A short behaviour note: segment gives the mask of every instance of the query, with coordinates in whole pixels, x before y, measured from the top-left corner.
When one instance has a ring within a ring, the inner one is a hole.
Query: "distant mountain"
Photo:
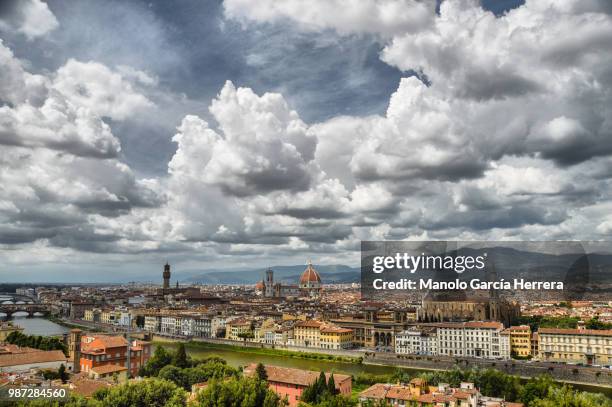
[[[264,279],[266,267],[253,269],[222,271],[205,271],[185,277],[181,281],[185,283],[218,284],[254,284]],[[360,269],[357,267],[352,267],[344,265],[314,265],[315,269],[319,272],[324,283],[345,283],[358,282],[360,278]],[[294,284],[298,282],[300,276],[305,269],[305,265],[293,265],[291,266],[278,266],[270,267],[274,272],[274,278],[276,282],[281,282],[287,284]]]

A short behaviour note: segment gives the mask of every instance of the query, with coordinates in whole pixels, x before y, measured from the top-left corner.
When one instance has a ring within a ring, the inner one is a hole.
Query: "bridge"
[[[49,313],[49,311],[45,305],[37,304],[0,304],[0,313],[5,313],[7,318],[12,318],[13,314],[19,312],[23,313],[27,313],[28,317],[33,317],[36,313],[40,313],[45,315]]]
[[[17,302],[32,303],[36,303],[37,301],[36,299],[28,296],[14,293],[10,293],[0,292],[0,303],[3,303],[9,301],[14,303]]]

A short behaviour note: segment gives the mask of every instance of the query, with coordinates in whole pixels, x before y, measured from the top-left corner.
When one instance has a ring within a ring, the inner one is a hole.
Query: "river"
[[[215,355],[225,359],[230,366],[236,367],[245,366],[252,363],[260,363],[308,370],[321,371],[329,371],[356,376],[360,373],[378,374],[390,374],[396,371],[396,367],[365,364],[360,364],[319,360],[294,358],[270,355],[263,355],[226,349],[212,349],[195,346],[186,345],[187,354],[195,358],[202,358],[208,356]],[[595,393],[599,392],[603,393],[612,399],[612,388],[604,388],[595,386],[576,384],[574,387],[581,390]],[[177,342],[159,342],[155,345],[161,345],[170,349],[176,349]],[[402,368],[402,370],[413,373],[425,372],[419,369]]]
[[[25,315],[20,315],[17,313],[11,320],[14,325],[24,328],[23,333],[30,335],[53,336],[60,336],[69,331],[69,329],[65,327],[50,321],[42,317],[33,317],[29,318]],[[5,316],[0,315],[1,320],[6,320]]]

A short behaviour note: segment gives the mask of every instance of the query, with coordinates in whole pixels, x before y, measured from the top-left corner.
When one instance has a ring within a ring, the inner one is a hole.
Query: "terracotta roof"
[[[332,326],[329,326],[321,328],[321,333],[351,333],[354,331],[351,329],[338,327]]]
[[[88,336],[94,338],[94,340],[88,343],[82,342],[81,348],[83,353],[94,352],[98,352],[106,350],[106,349],[122,347],[127,347],[128,342],[124,337],[119,335],[115,336],[107,335],[92,335]]]
[[[100,380],[96,380],[85,378],[80,378],[72,383],[71,386],[73,392],[87,398],[92,396],[94,392],[99,389],[107,387],[111,387],[111,384],[105,381]]]
[[[602,330],[580,329],[572,329],[550,328],[540,328],[538,332],[540,334],[554,334],[577,335],[582,335],[603,336],[612,336],[612,330]]]
[[[375,399],[384,399],[390,387],[391,386],[383,383],[376,383],[370,387],[360,393],[360,397]]]
[[[112,364],[106,364],[108,365],[97,366],[92,368],[91,371],[92,371],[98,374],[107,374],[116,372],[127,371],[127,368],[123,366]]]
[[[310,282],[316,282],[321,283],[321,279],[318,272],[313,268],[311,263],[310,262],[305,270],[302,274],[300,280],[300,284],[306,284]]]
[[[240,325],[250,325],[251,323],[252,322],[244,318],[239,318],[226,323],[228,324],[227,325],[239,326]]]
[[[508,328],[506,329],[509,331],[520,331],[531,330],[531,328],[527,325],[521,325],[519,326],[511,326]]]
[[[306,370],[268,365],[265,365],[266,371],[268,377],[268,381],[298,385],[304,386],[308,386],[318,379],[320,372]],[[341,383],[347,380],[351,380],[351,377],[343,374],[333,374],[336,387],[339,387]],[[246,367],[244,370],[245,375],[250,375],[254,374],[257,365],[254,363]],[[326,377],[330,378],[330,373],[325,373]]]
[[[490,321],[480,322],[476,321],[474,322],[466,322],[465,325],[466,328],[476,328],[495,329],[503,329],[503,324],[500,322]]]
[[[322,323],[318,321],[314,320],[307,320],[295,324],[294,326],[297,327],[308,327],[317,328],[321,327]]]
[[[0,355],[0,367],[16,366],[30,364],[60,361],[65,362],[67,359],[63,352],[59,350],[54,350],[52,351],[45,351],[21,353],[6,354]]]

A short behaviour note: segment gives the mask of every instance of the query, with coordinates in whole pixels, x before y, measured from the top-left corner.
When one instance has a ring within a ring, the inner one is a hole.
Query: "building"
[[[438,355],[447,356],[456,356],[480,358],[495,359],[509,359],[511,355],[506,352],[510,347],[508,343],[504,345],[500,345],[500,341],[507,341],[507,336],[500,335],[504,328],[502,323],[491,321],[479,322],[481,321],[472,321],[474,322],[433,324],[437,327],[437,341]]]
[[[162,275],[163,279],[163,283],[162,287],[165,291],[166,290],[170,288],[170,281],[171,275],[170,266],[167,262],[164,266],[164,269]]]
[[[395,336],[395,352],[398,354],[433,355],[437,355],[437,333],[435,327],[411,327],[411,328],[401,332]]]
[[[274,282],[274,272],[270,269],[266,270],[264,280],[256,284],[256,290],[264,295],[264,297],[272,298],[305,297],[318,298],[320,295],[322,284],[321,278],[319,274],[313,266],[310,261],[301,276],[297,285],[286,285]]]
[[[512,326],[503,331],[509,335],[510,347],[511,356],[516,357],[526,358],[532,356],[532,350],[531,341],[532,333],[530,327],[526,325],[522,325],[518,326]]]
[[[322,323],[318,321],[314,320],[308,320],[299,322],[294,325],[294,346],[313,347],[318,348],[320,347],[321,331]]]
[[[152,333],[156,333],[160,332],[161,328],[161,315],[145,315],[144,320],[144,324],[143,329],[148,332]]]
[[[302,274],[299,282],[299,286],[304,296],[312,297],[316,298],[320,296],[321,288],[321,279],[319,273],[315,270],[310,261],[309,260],[307,267]]]
[[[127,367],[128,349],[128,341],[122,336],[115,336],[91,334],[93,335],[84,335],[81,340],[80,359],[80,370],[88,373],[94,368],[107,365],[115,365]],[[132,377],[137,375],[139,368],[151,357],[151,343],[142,341],[133,341],[130,345],[130,372],[128,372]]]
[[[68,347],[69,351],[69,357],[72,363],[74,373],[79,373],[81,365],[80,364],[81,351],[82,331],[79,329],[72,329],[70,332]]]
[[[332,326],[325,326],[320,328],[320,347],[323,349],[349,349],[353,347],[353,331],[350,329]]]
[[[23,331],[23,328],[12,324],[11,322],[3,322],[1,323],[0,324],[0,342],[1,342],[5,341],[8,336],[9,335],[14,332],[19,332]]]
[[[115,380],[115,377],[118,383],[122,383],[127,381],[127,367],[116,365],[105,365],[93,367],[89,372],[89,377],[96,380],[105,379],[110,379]]]
[[[454,292],[435,293],[437,294],[429,293],[423,298],[421,307],[419,311],[419,321],[424,322],[460,322],[489,320],[502,322],[505,326],[509,326],[520,314],[520,308],[518,304],[509,302],[498,298],[496,292],[487,297],[466,297],[463,292]]]
[[[539,356],[539,336],[537,332],[533,332],[531,338],[531,353],[534,358],[540,357]]]
[[[226,322],[226,338],[232,340],[244,340],[250,337],[254,337],[253,326],[253,322],[245,318],[238,318],[228,322]]]
[[[360,347],[393,349],[395,346],[395,336],[399,333],[407,329],[413,324],[417,317],[416,310],[412,309],[404,309],[382,310],[375,307],[366,307],[362,314],[347,317],[333,318],[329,322],[341,327],[353,330],[354,336],[353,341],[356,346]]]
[[[549,328],[540,328],[538,332],[539,340],[539,355],[541,360],[550,361],[576,363],[583,363],[589,365],[612,365],[612,330],[563,329]]]
[[[12,352],[0,353],[0,373],[8,372],[13,373],[20,373],[27,372],[33,369],[50,369],[55,370],[59,369],[61,365],[65,365],[68,371],[72,370],[73,366],[69,359],[67,359],[63,352],[59,350],[45,351],[35,349],[23,348],[19,348],[18,352]]]
[[[266,365],[265,367],[269,386],[282,400],[286,397],[290,406],[297,406],[304,389],[312,384],[318,379],[320,372]],[[338,393],[346,396],[350,396],[352,389],[352,380],[350,376],[339,374],[333,374],[334,380]],[[255,374],[256,364],[251,364],[244,369],[244,375],[250,376]],[[330,373],[325,373],[327,381],[331,375]]]
[[[447,384],[442,383],[437,386],[428,386],[424,379],[414,378],[407,384],[393,384],[377,383],[360,393],[359,398],[361,406],[370,403],[383,403],[390,406],[399,407],[409,406],[414,407],[478,407],[482,406],[509,407],[523,407],[523,403],[514,403],[506,402],[502,399],[496,399],[489,404],[490,398],[483,397],[473,383],[463,381],[458,388],[454,388]]]

